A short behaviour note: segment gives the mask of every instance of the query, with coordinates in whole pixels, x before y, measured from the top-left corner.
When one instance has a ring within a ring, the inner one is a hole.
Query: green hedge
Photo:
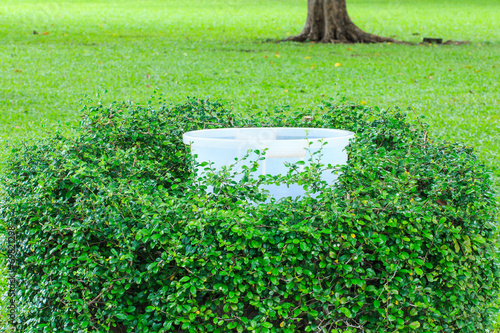
[[[193,99],[179,106],[118,104],[90,107],[73,137],[58,136],[13,148],[2,182],[4,194],[0,204],[0,215],[16,233],[13,271],[17,283],[18,330],[24,332],[233,332],[478,332],[489,328],[490,306],[497,299],[499,268],[496,252],[496,208],[489,175],[470,147],[433,140],[422,123],[411,124],[402,113],[357,106],[324,103],[317,112],[266,111],[246,119],[233,114],[227,104]],[[356,131],[356,140],[348,146],[349,160],[335,186],[313,180],[320,165],[315,165],[303,172],[231,183],[229,171],[204,180],[215,187],[214,193],[206,193],[200,179],[193,179],[192,162],[188,149],[182,142],[182,133],[189,130],[237,126],[301,126],[338,128]],[[301,200],[268,201],[252,182],[314,182],[317,196],[307,195]]]

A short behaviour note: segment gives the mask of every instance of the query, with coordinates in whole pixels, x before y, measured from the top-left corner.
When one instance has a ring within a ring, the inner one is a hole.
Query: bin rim
[[[285,143],[290,144],[308,142],[316,142],[329,139],[342,140],[354,138],[355,133],[350,131],[338,129],[309,127],[232,127],[230,128],[226,128],[206,129],[190,131],[183,134],[183,142],[186,144],[196,144],[196,140],[204,141],[204,145],[209,143],[218,144],[224,143],[241,144],[247,143],[256,140],[263,144],[268,143]],[[242,139],[230,138],[211,137],[210,135],[217,135],[227,131],[229,135],[233,131],[250,131],[252,130],[271,130],[296,132],[307,131],[315,131],[321,133],[314,136],[322,135],[322,138],[308,138],[306,137],[298,139],[275,139],[253,138],[246,138]]]

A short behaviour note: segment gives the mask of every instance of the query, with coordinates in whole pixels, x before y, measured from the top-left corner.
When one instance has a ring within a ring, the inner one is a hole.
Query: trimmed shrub
[[[411,124],[401,112],[325,103],[318,112],[262,112],[250,118],[237,117],[225,103],[192,99],[180,106],[116,104],[86,108],[84,119],[72,137],[58,136],[14,148],[2,181],[4,195],[0,204],[0,214],[15,233],[14,274],[17,284],[18,329],[23,332],[247,332],[476,332],[488,329],[492,302],[497,299],[499,268],[496,253],[496,208],[489,175],[470,147],[433,140],[423,124]],[[349,163],[339,168],[314,164],[301,173],[294,171],[280,177],[244,178],[239,184],[231,180],[232,168],[203,179],[194,178],[193,163],[188,148],[182,142],[182,134],[189,130],[235,126],[302,126],[337,128],[356,131],[356,139],[348,146]],[[301,199],[266,200],[266,194],[255,185],[273,182],[303,184],[310,191]],[[317,180],[318,171],[331,168],[341,173],[336,184],[326,184]],[[203,190],[209,185],[215,188],[211,194]]]

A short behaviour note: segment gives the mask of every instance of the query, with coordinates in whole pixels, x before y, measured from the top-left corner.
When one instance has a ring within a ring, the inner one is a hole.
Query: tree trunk
[[[303,42],[307,40],[318,42],[331,43],[366,43],[393,42],[393,39],[370,34],[363,31],[352,22],[347,12],[346,4],[346,0],[308,0],[308,12],[305,26],[301,34],[288,38],[290,40]]]

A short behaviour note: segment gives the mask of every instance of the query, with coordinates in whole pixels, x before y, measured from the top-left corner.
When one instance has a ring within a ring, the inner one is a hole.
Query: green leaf
[[[256,248],[260,247],[260,243],[258,241],[254,240],[252,240],[250,244],[252,246],[250,247]]]
[[[410,328],[415,329],[419,328],[421,326],[420,322],[415,321],[415,322],[410,323],[409,326]]]
[[[116,317],[121,320],[125,320],[127,317],[127,315],[123,313],[118,313],[117,312]]]
[[[351,314],[352,315],[350,310],[349,309],[345,307],[341,307],[339,310],[339,312],[343,313],[346,317],[351,318]]]

